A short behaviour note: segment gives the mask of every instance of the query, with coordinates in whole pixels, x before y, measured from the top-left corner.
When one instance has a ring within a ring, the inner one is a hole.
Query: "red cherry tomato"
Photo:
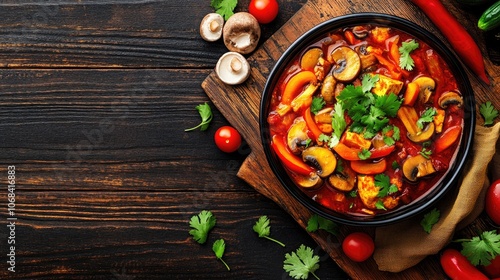
[[[249,13],[253,15],[257,20],[260,24],[265,24],[269,23],[275,19],[278,13],[279,8],[276,0],[251,0],[248,9]]]
[[[356,262],[362,262],[366,260],[373,254],[375,247],[373,239],[367,234],[363,232],[353,232],[345,237],[342,244],[342,248],[344,253],[352,260]]]
[[[488,278],[469,262],[467,258],[461,254],[457,249],[448,248],[443,251],[440,257],[440,262],[443,269],[446,274],[453,280],[487,280]]]
[[[241,143],[241,137],[239,132],[234,128],[230,126],[221,126],[216,132],[214,138],[216,144],[219,149],[224,152],[229,153],[235,152],[240,147]]]
[[[483,266],[482,269],[485,274],[491,278],[500,278],[500,256],[498,256],[494,258],[488,266]]]
[[[487,191],[485,202],[485,211],[495,224],[500,225],[500,179],[499,179],[495,181],[489,186],[489,187]]]

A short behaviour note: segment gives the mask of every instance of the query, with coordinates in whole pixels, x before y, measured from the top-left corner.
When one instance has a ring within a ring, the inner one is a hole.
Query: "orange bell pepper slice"
[[[362,149],[351,148],[341,142],[339,142],[333,149],[339,156],[346,160],[352,161],[356,161],[361,160],[359,157],[359,153],[361,153]],[[388,155],[393,151],[394,151],[395,147],[394,145],[390,146],[385,146],[378,148],[369,150],[371,154],[369,158],[372,159],[384,157]]]
[[[306,84],[312,83],[316,83],[317,79],[314,73],[309,71],[303,71],[298,73],[291,77],[284,88],[281,101],[283,104],[290,105],[293,99],[299,94],[300,94]]]
[[[308,176],[316,170],[313,167],[308,165],[297,156],[292,153],[288,150],[286,145],[284,141],[284,138],[278,135],[274,135],[272,138],[271,146],[278,156],[281,161],[285,167],[294,172],[301,175]]]
[[[462,127],[458,125],[450,127],[449,128],[445,130],[435,142],[435,147],[433,152],[438,153],[444,150],[452,145],[459,137],[461,133],[462,129]]]
[[[307,126],[310,132],[311,132],[314,139],[313,140],[317,142],[317,140],[322,133],[322,132],[317,125],[313,117],[309,106],[304,112],[304,114],[303,116]]]
[[[371,175],[382,173],[386,170],[387,166],[387,162],[386,159],[383,159],[377,162],[373,162],[359,161],[361,160],[351,162],[351,168],[356,172],[360,174]]]

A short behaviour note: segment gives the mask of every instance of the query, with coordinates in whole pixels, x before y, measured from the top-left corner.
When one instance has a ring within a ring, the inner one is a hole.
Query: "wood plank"
[[[26,191],[20,185],[17,193],[16,250],[16,274],[11,274],[5,269],[0,270],[0,278],[17,279],[110,279],[121,274],[138,279],[162,279],[166,276],[172,279],[205,279],[213,275],[229,275],[233,278],[244,279],[281,279],[284,274],[282,263],[285,254],[304,244],[313,248],[321,258],[318,276],[324,279],[346,279],[335,273],[338,269],[336,265],[309,237],[303,230],[295,226],[291,217],[283,216],[280,208],[259,193],[234,192],[230,193],[210,192],[96,192],[92,191],[82,192],[63,191],[41,192]],[[217,220],[216,226],[209,234],[207,243],[203,245],[196,243],[189,234],[189,218],[204,209],[212,210]],[[260,215],[268,215],[271,221],[271,234],[275,239],[286,241],[286,248],[259,237],[251,228]],[[232,269],[229,273],[213,254],[211,244],[218,238],[224,238],[227,245],[224,259]],[[2,241],[6,236],[6,229],[2,226],[0,233]],[[1,218],[6,220],[2,211]]]
[[[115,68],[119,67],[136,68],[198,68],[213,69],[219,57],[227,50],[221,40],[214,43],[205,42],[199,35],[199,24],[206,14],[215,11],[210,6],[210,1],[188,0],[184,1],[138,0],[79,1],[75,0],[63,1],[59,0],[43,1],[23,0],[19,1],[3,1],[0,5],[0,49],[0,67],[19,68]],[[306,0],[280,2],[280,14],[274,23],[262,26],[262,37],[267,38],[286,22],[289,18]],[[241,0],[236,11],[245,10],[250,0]]]
[[[283,51],[299,36],[315,25],[335,16],[359,12],[379,12],[393,14],[419,23],[425,28],[436,34],[441,38],[443,37],[418,9],[409,2],[388,3],[380,6],[377,1],[360,1],[338,2],[318,0],[311,0],[284,26],[279,30],[254,53],[249,59],[250,63],[254,68],[250,78],[246,84],[235,87],[227,86],[220,83],[215,74],[211,73],[203,83],[203,87],[209,96],[226,117],[246,138],[252,149],[252,153],[243,164],[238,175],[260,192],[274,201],[286,210],[303,228],[311,213],[292,198],[274,177],[267,163],[263,152],[259,134],[258,121],[259,105],[261,93],[270,70]],[[344,256],[338,246],[334,246],[323,236],[313,234],[311,235],[349,275],[355,279],[441,279],[444,275],[435,256],[430,256],[418,265],[397,274],[379,271],[373,260],[362,263],[354,263]],[[496,106],[500,106],[500,99],[499,95],[491,96],[490,92],[500,92],[499,73],[498,68],[486,59],[486,67],[493,81],[492,86],[486,86],[468,71],[469,77],[473,86],[477,102],[492,101]],[[480,40],[481,34],[473,33],[485,53],[484,42]],[[474,26],[469,22],[465,22],[469,30]],[[460,12],[455,8],[451,8],[452,13]],[[446,1],[446,6],[451,6],[450,2]],[[477,120],[482,121],[478,113]],[[349,231],[347,226],[345,232]]]

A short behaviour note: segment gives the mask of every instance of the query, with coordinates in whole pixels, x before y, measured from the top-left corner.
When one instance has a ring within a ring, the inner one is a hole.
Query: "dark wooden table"
[[[349,278],[296,222],[282,209],[236,176],[239,167],[251,150],[245,145],[232,155],[219,151],[212,140],[216,129],[229,123],[213,105],[214,118],[207,131],[183,132],[201,120],[194,106],[210,101],[200,85],[212,71],[218,59],[226,50],[222,42],[206,43],[198,34],[199,23],[205,14],[213,11],[208,0],[162,1],[118,0],[50,0],[42,1],[20,0],[0,3],[0,173],[2,185],[0,195],[0,279],[288,279],[283,267],[284,255],[304,244],[315,249],[321,260],[317,275],[322,279],[344,279]],[[211,210],[218,220],[205,245],[195,243],[189,234],[189,218],[203,210]],[[307,0],[280,1],[280,13],[276,21],[263,27],[262,42],[282,26]],[[263,214],[271,218],[271,236],[288,244],[285,248],[258,237],[252,230],[253,223]],[[9,217],[7,180],[9,166],[15,166],[15,208]],[[210,244],[222,237],[227,243],[224,258],[231,268],[229,272],[214,255]],[[10,248],[11,239],[15,239],[15,272],[8,271]],[[249,0],[240,0],[236,10],[246,10]],[[477,13],[470,13],[469,21],[477,20]],[[15,217],[15,231],[9,224]]]

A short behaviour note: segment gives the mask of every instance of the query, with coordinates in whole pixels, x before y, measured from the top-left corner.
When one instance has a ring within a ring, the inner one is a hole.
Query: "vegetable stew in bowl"
[[[472,90],[462,67],[454,55],[430,33],[405,19],[382,14],[356,14],[333,19],[317,26],[297,40],[284,54],[271,73],[263,94],[260,117],[263,142],[267,157],[274,172],[288,190],[302,203],[312,210],[330,219],[349,224],[378,225],[395,222],[423,211],[439,199],[456,181],[470,148],[474,124],[474,102]]]

